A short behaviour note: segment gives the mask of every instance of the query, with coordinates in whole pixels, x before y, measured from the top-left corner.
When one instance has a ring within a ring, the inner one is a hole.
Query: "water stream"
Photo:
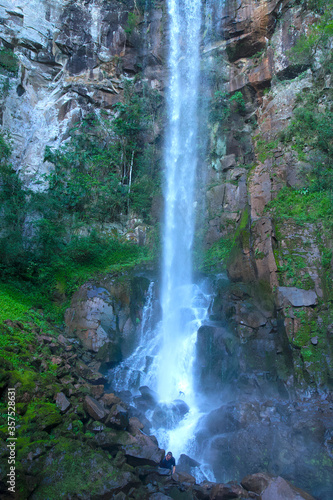
[[[130,389],[135,392],[141,386],[147,386],[158,394],[159,405],[148,411],[147,415],[153,426],[152,431],[158,439],[160,447],[171,449],[177,459],[182,453],[191,454],[196,425],[201,415],[194,388],[193,369],[197,331],[207,318],[211,297],[205,283],[194,284],[192,276],[192,251],[196,208],[195,197],[198,156],[198,128],[200,53],[202,14],[201,0],[167,0],[169,45],[168,58],[169,81],[167,96],[167,121],[164,153],[165,175],[165,214],[164,221],[161,296],[162,319],[158,324],[152,325],[154,301],[154,284],[150,286],[145,307],[138,347],[132,355],[113,371],[113,385],[116,390]]]

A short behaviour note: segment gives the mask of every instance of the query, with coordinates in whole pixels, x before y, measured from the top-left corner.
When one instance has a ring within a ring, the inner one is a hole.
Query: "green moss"
[[[87,446],[70,439],[60,439],[48,455],[48,460],[44,462],[43,467],[40,472],[40,484],[34,492],[34,496],[37,500],[67,498],[74,496],[80,496],[84,497],[96,496],[105,492],[105,488],[117,488],[117,485],[121,484],[123,473],[114,468],[108,454],[100,450],[96,451],[91,449]]]
[[[130,36],[138,24],[140,20],[140,17],[134,12],[129,12],[128,15],[127,23],[124,29],[125,32]]]
[[[229,238],[222,238],[216,242],[205,252],[203,260],[201,266],[201,271],[208,272],[225,269],[229,257],[234,244],[233,239]]]

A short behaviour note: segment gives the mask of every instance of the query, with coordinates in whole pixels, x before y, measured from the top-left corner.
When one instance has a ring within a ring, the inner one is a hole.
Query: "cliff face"
[[[323,68],[324,57],[305,61],[300,57],[293,57],[289,50],[309,31],[316,18],[315,14],[292,2],[245,2],[240,5],[227,2],[221,29],[226,40],[226,55],[217,47],[215,59],[226,57],[225,64],[229,69],[229,81],[218,89],[239,93],[239,97],[245,99],[241,106],[233,102],[227,120],[222,123],[211,116],[211,165],[207,195],[207,244],[222,248],[227,241],[232,250],[227,252],[227,270],[230,280],[235,283],[247,283],[251,288],[253,283],[268,284],[272,292],[276,319],[282,321],[293,355],[295,383],[302,385],[305,381],[325,390],[332,380],[332,342],[330,304],[332,276],[330,263],[325,261],[325,255],[330,260],[332,245],[331,231],[325,222],[323,212],[316,217],[310,192],[311,176],[320,155],[312,143],[300,145],[296,129],[290,132],[302,98],[305,109],[311,99],[325,103],[323,110],[329,111],[331,104],[330,70]],[[259,331],[256,325],[247,324],[241,314],[234,317],[240,337],[243,323],[250,327],[248,337]],[[289,214],[286,208],[282,193],[289,193]],[[303,211],[303,218],[298,215],[296,210]]]
[[[164,49],[162,25],[162,8],[157,7],[144,15],[134,8],[133,2],[93,1],[57,1],[37,0],[32,2],[4,1],[0,4],[1,38],[6,49],[14,51],[19,60],[18,77],[11,76],[9,90],[2,97],[2,127],[10,131],[13,142],[13,165],[29,187],[40,189],[43,184],[42,174],[52,171],[52,165],[44,160],[45,145],[55,149],[68,138],[70,129],[92,110],[108,110],[117,102],[122,100],[124,76],[132,77],[144,68],[144,74],[152,88],[163,86],[163,62]]]

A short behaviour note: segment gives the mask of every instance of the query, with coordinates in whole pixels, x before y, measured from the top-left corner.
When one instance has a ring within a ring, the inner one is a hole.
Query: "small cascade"
[[[154,296],[155,285],[152,281],[148,287],[146,302],[143,311],[142,319],[136,348],[133,353],[110,372],[110,380],[115,391],[129,390],[136,392],[141,385],[151,385],[150,375],[152,371],[151,364],[155,364],[154,359],[158,353],[160,339],[153,328],[153,321],[155,297]]]

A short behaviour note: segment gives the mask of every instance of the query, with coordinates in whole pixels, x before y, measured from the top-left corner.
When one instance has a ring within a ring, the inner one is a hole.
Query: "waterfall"
[[[211,296],[207,283],[195,284],[192,277],[192,252],[195,224],[195,198],[198,157],[200,47],[202,15],[201,0],[167,0],[169,25],[168,24],[169,44],[168,61],[169,79],[167,97],[167,121],[164,150],[165,178],[165,210],[163,242],[162,280],[160,298],[163,319],[156,325],[151,323],[151,309],[153,305],[153,286],[149,291],[138,346],[134,353],[113,370],[112,383],[116,390],[130,390],[137,394],[140,386],[148,386],[160,401],[147,410],[141,397],[136,395],[135,404],[146,412],[146,416],[152,425],[151,432],[157,437],[160,447],[171,449],[177,460],[182,453],[191,455],[195,450],[194,437],[198,421],[202,414],[197,404],[194,388],[193,369],[198,328],[207,320]],[[205,471],[206,477],[214,478]]]
[[[195,218],[194,196],[197,161],[198,99],[199,92],[201,9],[201,0],[168,0],[169,28],[169,38],[170,42],[168,59],[169,79],[167,102],[168,118],[165,145],[165,162],[166,176],[165,199],[165,217],[162,287],[161,293],[163,316],[162,324],[163,336],[163,347],[161,355],[158,391],[162,400],[169,401],[178,396],[179,392],[187,394],[191,389],[191,382],[184,375],[184,369],[189,373],[190,367],[184,365],[184,343],[189,337],[188,320],[191,313],[193,295],[192,278],[192,248]]]

